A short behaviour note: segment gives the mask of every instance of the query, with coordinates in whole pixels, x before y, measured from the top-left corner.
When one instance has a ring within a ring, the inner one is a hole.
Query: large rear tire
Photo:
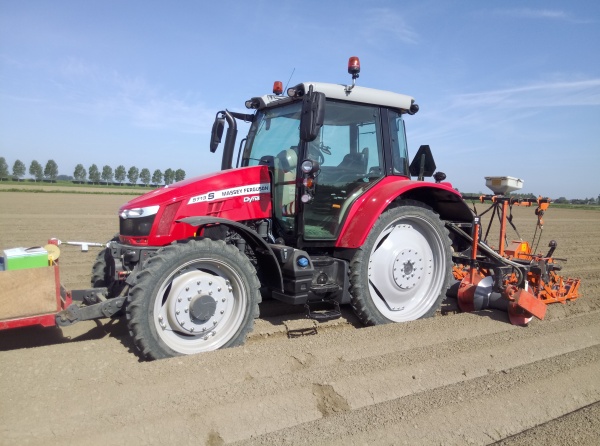
[[[404,200],[399,207],[393,208],[383,213],[372,228],[363,246],[358,249],[351,263],[350,281],[351,303],[358,317],[367,325],[375,325],[393,322],[403,322],[433,316],[444,298],[452,277],[452,251],[448,233],[438,215],[419,202]]]
[[[244,344],[247,335],[252,329],[259,311],[258,306],[260,301],[259,284],[254,268],[248,259],[236,248],[223,242],[204,239],[165,247],[148,260],[144,268],[138,275],[134,286],[130,292],[126,311],[129,329],[137,347],[146,359],[160,359],[179,355],[194,354]]]

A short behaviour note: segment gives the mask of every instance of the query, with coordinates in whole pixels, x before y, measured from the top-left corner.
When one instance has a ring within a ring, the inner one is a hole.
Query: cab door
[[[367,189],[384,175],[380,108],[374,106],[332,101],[327,100],[325,111],[325,119],[318,136],[314,141],[305,144],[306,157],[319,162],[320,170],[315,177],[315,186],[313,199],[303,205],[302,223],[303,237],[304,241],[335,240],[342,222],[350,205]]]

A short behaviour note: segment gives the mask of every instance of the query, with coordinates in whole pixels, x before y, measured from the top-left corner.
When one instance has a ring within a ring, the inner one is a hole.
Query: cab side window
[[[393,173],[399,175],[409,176],[407,147],[404,122],[400,113],[394,112],[389,112],[389,123],[391,138],[391,142]]]

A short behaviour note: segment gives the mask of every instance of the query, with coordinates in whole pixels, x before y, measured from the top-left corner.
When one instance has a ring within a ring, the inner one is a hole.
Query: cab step
[[[304,305],[306,312],[306,317],[321,322],[336,319],[341,317],[341,313],[340,306],[338,302],[333,300],[324,300],[320,301],[314,301],[305,303]]]

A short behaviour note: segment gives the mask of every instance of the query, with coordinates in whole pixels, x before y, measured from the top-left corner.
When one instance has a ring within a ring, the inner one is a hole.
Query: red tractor
[[[169,185],[134,199],[120,208],[120,233],[100,255],[93,271],[92,286],[107,288],[106,295],[120,300],[115,309],[124,307],[132,337],[144,356],[150,359],[203,352],[242,344],[253,326],[263,296],[306,307],[309,318],[324,319],[340,317],[339,304],[351,304],[361,321],[368,325],[407,321],[434,315],[452,280],[452,242],[444,222],[470,227],[474,214],[441,172],[435,175],[436,183],[422,181],[436,170],[428,145],[422,147],[409,165],[403,117],[417,113],[419,106],[408,96],[354,85],[360,69],[358,58],[350,58],[348,71],[353,77],[352,85],[306,82],[288,89],[284,97],[280,81],[275,83],[274,94],[250,98],[245,105],[255,113],[218,112],[213,126],[210,150],[215,153],[227,125],[221,171]],[[238,120],[250,123],[248,135],[240,142],[235,169],[233,165]],[[86,299],[94,301],[94,293],[88,291]]]
[[[213,126],[210,150],[214,153],[227,126],[221,171],[169,185],[134,199],[120,208],[120,233],[100,254],[93,271],[92,289],[74,296],[89,306],[85,315],[75,308],[58,313],[57,324],[65,325],[97,315],[109,316],[124,308],[132,336],[144,357],[152,359],[203,352],[242,344],[253,326],[263,296],[306,307],[307,316],[322,320],[340,316],[339,305],[350,304],[362,322],[369,325],[413,320],[434,315],[453,279],[453,252],[468,248],[468,242],[450,235],[446,223],[470,229],[474,214],[441,172],[434,175],[435,164],[428,146],[422,146],[409,164],[403,117],[415,114],[419,108],[412,97],[354,85],[360,69],[358,59],[351,57],[348,70],[353,79],[351,85],[306,82],[288,89],[284,97],[280,81],[275,83],[274,94],[250,98],[245,105],[255,113],[218,112]],[[236,167],[232,167],[239,120],[250,123],[248,134],[239,144]],[[427,176],[435,177],[435,183],[422,181]]]

